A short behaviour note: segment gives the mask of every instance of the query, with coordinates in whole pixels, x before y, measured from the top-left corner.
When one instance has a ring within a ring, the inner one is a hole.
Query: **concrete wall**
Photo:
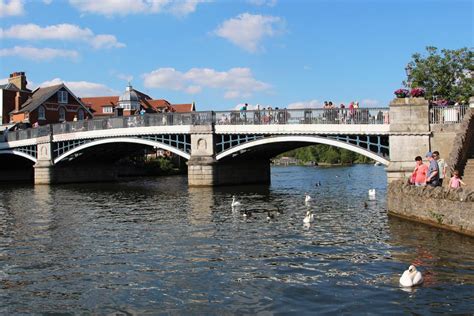
[[[388,185],[387,200],[387,205],[389,214],[400,217],[438,227],[454,231],[474,237],[474,191],[465,189],[452,190],[439,187],[434,188],[430,187],[417,187],[403,183],[402,181],[393,181]]]
[[[439,151],[442,158],[447,159],[453,147],[453,141],[456,137],[456,133],[460,131],[461,127],[461,124],[432,124],[430,128],[432,132],[432,135],[430,139],[430,150],[435,152],[435,150]]]

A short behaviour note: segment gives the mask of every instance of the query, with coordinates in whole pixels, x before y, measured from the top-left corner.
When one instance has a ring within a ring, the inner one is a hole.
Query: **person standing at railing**
[[[341,123],[345,124],[347,119],[347,109],[346,111],[345,106],[342,102],[340,105],[340,111]]]
[[[354,119],[355,110],[354,106],[354,102],[350,102],[349,107],[349,122],[352,123],[353,123]]]

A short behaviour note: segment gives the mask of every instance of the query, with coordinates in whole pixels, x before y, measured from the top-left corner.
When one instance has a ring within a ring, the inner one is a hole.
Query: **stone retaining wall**
[[[400,217],[438,227],[454,231],[474,237],[474,191],[467,189],[459,189],[455,190],[439,187],[434,188],[430,187],[418,187],[407,184],[400,180],[391,182],[388,186],[387,199],[388,214]]]

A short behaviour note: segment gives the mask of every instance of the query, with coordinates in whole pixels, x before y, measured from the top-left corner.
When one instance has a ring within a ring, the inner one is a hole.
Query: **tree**
[[[412,59],[408,65],[411,69],[406,82],[403,83],[407,87],[409,82],[412,88],[420,87],[425,89],[427,99],[433,99],[434,96],[449,100],[468,102],[469,97],[473,95],[474,73],[474,69],[473,60],[474,54],[472,50],[467,47],[455,50],[443,49],[439,53],[437,47],[426,46],[427,56],[423,56],[419,53],[412,54]]]

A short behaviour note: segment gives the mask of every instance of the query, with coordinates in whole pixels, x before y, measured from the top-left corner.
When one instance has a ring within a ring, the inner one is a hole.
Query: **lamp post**
[[[410,78],[413,69],[411,64],[407,64],[405,68],[405,70],[407,77],[407,85],[410,90],[411,87],[411,76]]]

